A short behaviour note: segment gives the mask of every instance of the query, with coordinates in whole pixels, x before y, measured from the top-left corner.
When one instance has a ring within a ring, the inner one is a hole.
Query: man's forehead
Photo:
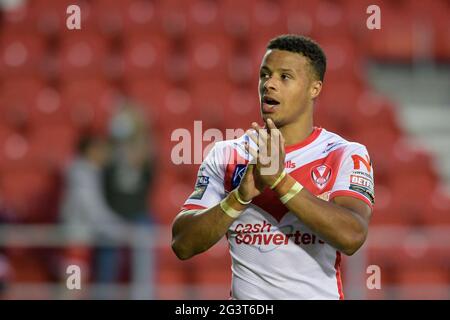
[[[266,67],[273,70],[278,69],[290,69],[297,70],[306,67],[307,62],[307,58],[300,54],[284,50],[270,49],[266,51],[261,64],[261,67]]]

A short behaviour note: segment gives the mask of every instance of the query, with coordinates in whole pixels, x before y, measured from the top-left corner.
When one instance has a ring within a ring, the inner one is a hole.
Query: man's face
[[[260,104],[262,117],[265,122],[270,117],[278,128],[294,122],[298,120],[312,102],[311,87],[313,81],[308,60],[300,54],[282,50],[268,50],[264,57],[260,68],[259,89]]]

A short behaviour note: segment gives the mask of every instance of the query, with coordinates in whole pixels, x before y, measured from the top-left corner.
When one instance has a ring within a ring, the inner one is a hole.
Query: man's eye
[[[261,73],[263,74],[260,74],[260,78],[268,78],[269,75],[265,73]]]
[[[290,79],[290,76],[286,74],[282,74],[281,77],[283,80],[288,79]]]

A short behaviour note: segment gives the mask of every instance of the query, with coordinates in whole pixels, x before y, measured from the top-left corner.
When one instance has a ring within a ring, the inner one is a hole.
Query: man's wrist
[[[253,198],[252,196],[249,200],[241,190],[240,192],[240,186],[233,191],[236,192],[234,195],[237,201],[238,200],[242,200],[238,202],[250,202],[254,199]]]
[[[280,196],[282,196],[286,194],[291,188],[295,183],[297,181],[288,174],[286,174],[286,175],[280,182],[273,190]]]
[[[303,186],[297,181],[288,174],[282,182],[280,182],[274,190],[278,195],[280,197],[280,201],[284,204],[285,204],[296,195],[303,189]]]
[[[273,183],[271,183],[270,187],[269,185],[270,189],[274,190],[286,177],[287,175],[287,173],[284,169],[277,177]]]
[[[240,194],[239,189],[240,188],[236,188],[236,189],[232,191],[237,201],[241,204],[246,206],[252,202],[252,199],[247,200]]]
[[[228,196],[223,200],[221,201],[226,201],[227,205],[231,207],[233,209],[237,211],[241,211],[245,210],[248,206],[249,205],[245,205],[239,202],[233,190],[232,192],[230,192]]]

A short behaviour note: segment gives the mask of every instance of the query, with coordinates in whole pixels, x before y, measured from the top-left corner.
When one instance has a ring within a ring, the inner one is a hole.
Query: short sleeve
[[[347,148],[334,185],[331,191],[330,198],[331,199],[337,196],[348,196],[357,198],[364,201],[372,208],[375,200],[373,170],[372,164],[367,150],[365,146],[359,144],[355,144],[347,147]]]
[[[222,164],[220,152],[218,150],[218,143],[216,143],[202,163],[199,168],[195,185],[194,190],[182,207],[182,210],[201,209],[212,207],[221,201],[225,197],[224,182],[224,170]]]

